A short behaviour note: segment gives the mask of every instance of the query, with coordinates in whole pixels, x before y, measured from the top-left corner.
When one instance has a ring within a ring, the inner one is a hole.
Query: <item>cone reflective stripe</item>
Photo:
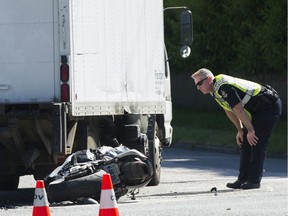
[[[33,216],[50,216],[49,204],[48,201],[45,189],[43,180],[38,180],[36,183],[33,206]]]
[[[115,193],[113,187],[110,174],[103,174],[102,181],[101,193],[100,200],[99,216],[119,216]]]

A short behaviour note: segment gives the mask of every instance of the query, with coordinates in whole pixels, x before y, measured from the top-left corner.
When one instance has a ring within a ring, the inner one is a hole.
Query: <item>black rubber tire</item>
[[[161,153],[159,149],[160,148],[155,147],[155,140],[151,141],[149,141],[149,157],[152,161],[154,168],[154,174],[151,180],[148,184],[148,186],[155,186],[159,185],[160,181],[161,171]]]
[[[152,117],[150,122],[149,123],[150,125],[148,137],[149,141],[148,147],[149,145],[149,157],[152,161],[154,169],[154,174],[151,180],[148,184],[148,186],[157,186],[160,182],[161,167],[162,157],[162,150],[160,141],[157,135],[158,130],[158,126],[155,117],[153,121],[153,117]],[[157,141],[157,145],[156,143]]]
[[[102,170],[99,171],[99,172],[86,176],[74,179],[67,181],[61,181],[57,180],[50,183],[47,188],[47,195],[49,202],[53,202],[70,201],[74,202],[75,201],[79,198],[84,197],[88,198],[92,198],[99,202],[100,198],[102,181],[102,177],[106,172]]]
[[[95,133],[94,134],[94,130],[92,130],[88,129],[87,134],[87,149],[97,149],[95,148],[100,147],[99,142]]]
[[[2,191],[17,190],[19,183],[19,176],[0,176],[0,190]]]

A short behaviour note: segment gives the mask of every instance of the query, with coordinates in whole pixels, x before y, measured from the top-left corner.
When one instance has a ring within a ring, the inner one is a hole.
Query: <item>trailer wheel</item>
[[[63,179],[59,179],[50,183],[47,188],[47,195],[50,203],[51,202],[71,201],[73,202],[77,200],[79,198],[92,198],[98,201],[99,203],[101,191],[102,177],[105,172],[106,174],[106,172],[102,170],[96,173],[67,181]]]
[[[17,190],[19,183],[19,176],[0,176],[0,190],[5,191],[13,190]]]

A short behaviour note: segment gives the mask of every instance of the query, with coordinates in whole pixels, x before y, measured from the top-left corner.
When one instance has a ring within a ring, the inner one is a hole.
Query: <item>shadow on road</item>
[[[3,209],[14,209],[18,207],[16,206],[29,206],[33,205],[35,189],[31,188],[22,188],[24,189],[20,189],[13,191],[0,191],[0,208]]]

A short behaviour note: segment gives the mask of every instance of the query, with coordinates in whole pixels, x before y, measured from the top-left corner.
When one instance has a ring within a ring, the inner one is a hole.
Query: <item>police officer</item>
[[[196,87],[204,94],[210,94],[223,109],[228,117],[237,129],[236,141],[241,149],[240,163],[238,179],[232,183],[227,183],[227,187],[235,189],[251,189],[260,188],[260,184],[263,172],[264,160],[266,156],[268,141],[273,128],[281,113],[282,108],[282,104],[277,92],[269,86],[263,86],[257,83],[222,74],[215,76],[213,74],[210,70],[203,68],[192,74]]]

